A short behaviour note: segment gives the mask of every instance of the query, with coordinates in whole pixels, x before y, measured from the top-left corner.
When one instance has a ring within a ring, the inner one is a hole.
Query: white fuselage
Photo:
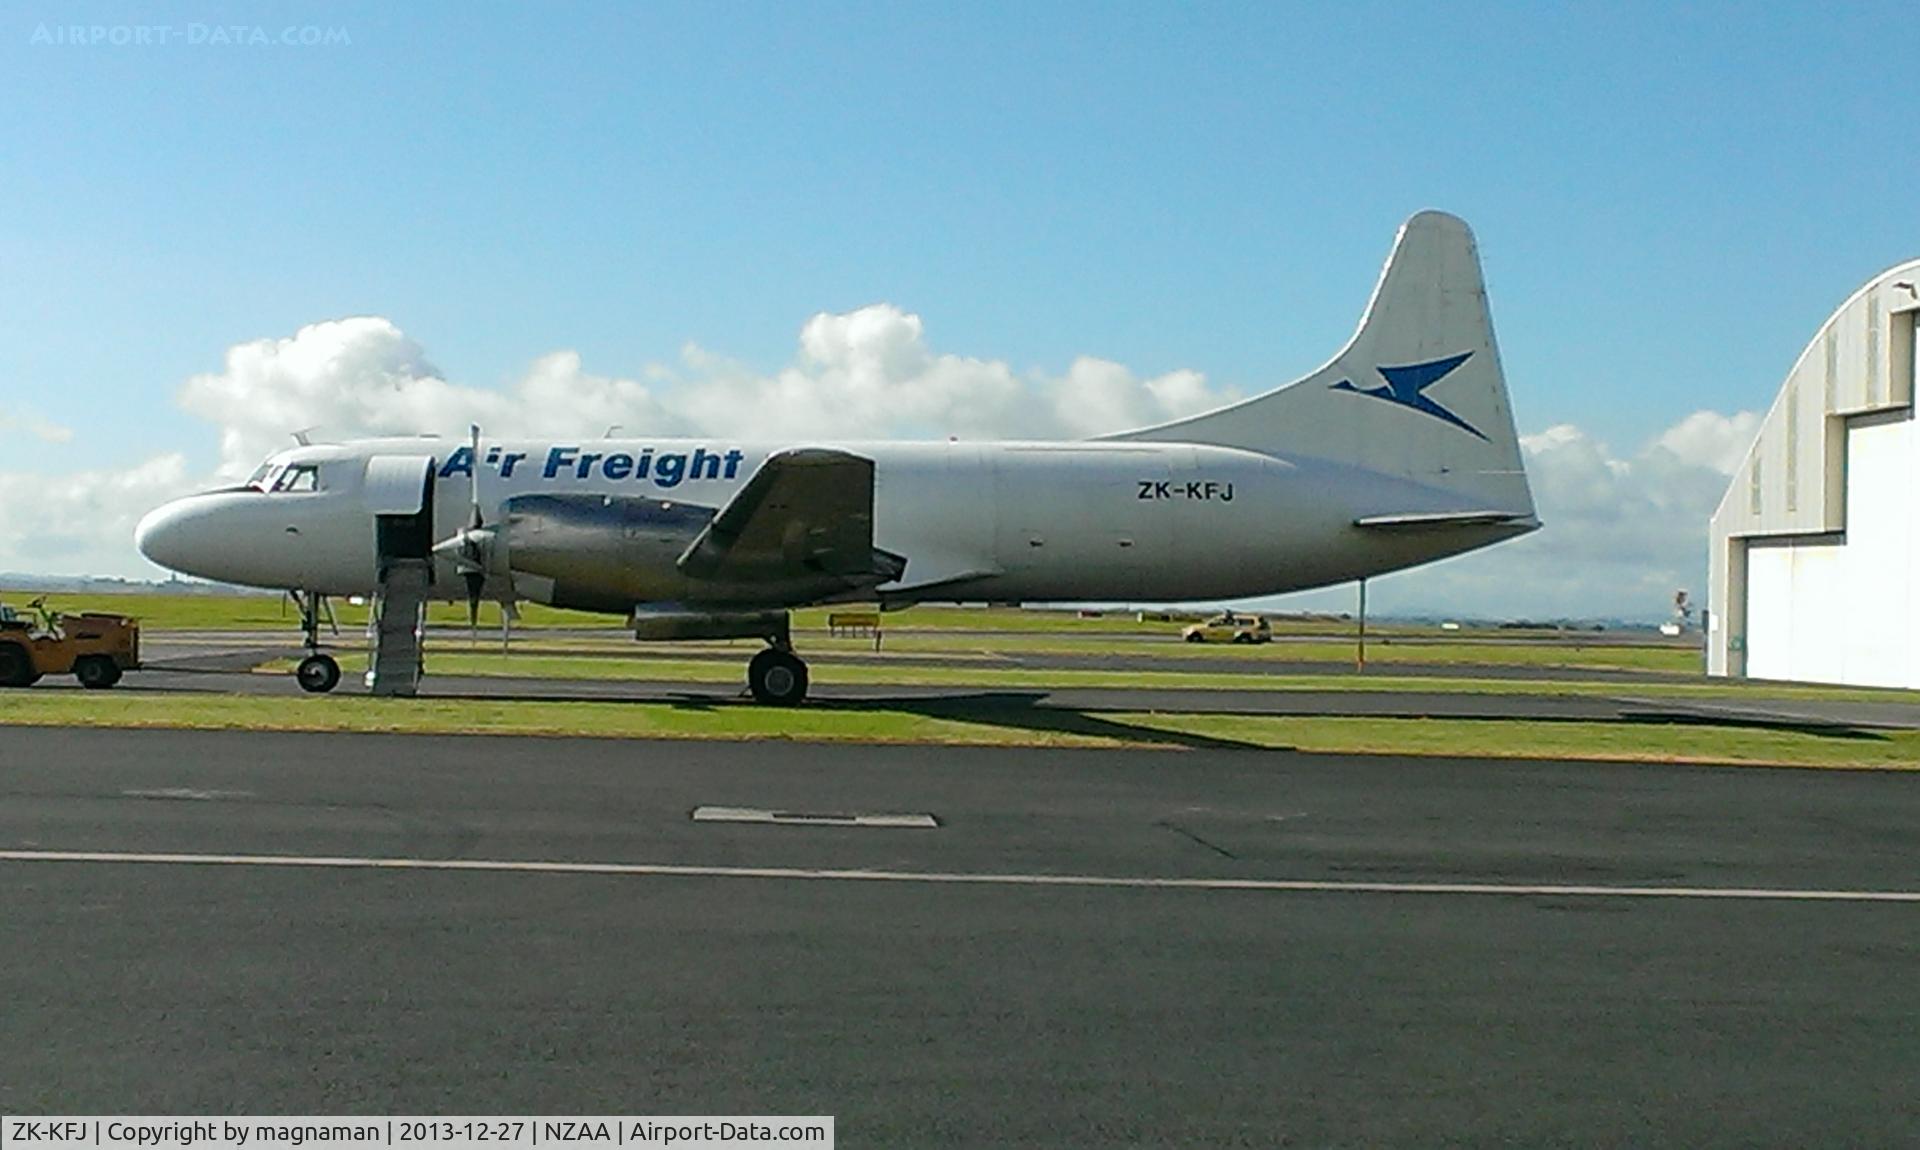
[[[1234,599],[1322,586],[1412,566],[1522,533],[1529,527],[1492,525],[1427,532],[1379,532],[1356,526],[1367,515],[1473,511],[1460,495],[1348,465],[1205,445],[1155,442],[891,443],[818,444],[874,460],[874,546],[907,559],[902,578],[873,589],[892,600],[1181,601]],[[268,478],[300,465],[318,469],[311,490],[234,489],[178,499],[146,517],[137,536],[143,553],[166,567],[213,580],[338,595],[377,591],[376,531],[366,478],[373,457],[432,457],[435,476],[432,535],[446,540],[466,525],[475,471],[482,517],[498,523],[507,500],[526,495],[642,496],[709,511],[720,509],[779,445],[707,440],[498,441],[485,443],[477,470],[466,446],[450,440],[392,439],[296,448],[276,456]],[[542,598],[538,589],[497,570],[488,577],[486,596]],[[708,599],[697,581],[684,581],[662,595],[680,601],[743,604],[737,589]],[[435,589],[449,600],[466,594],[449,560],[440,558]]]

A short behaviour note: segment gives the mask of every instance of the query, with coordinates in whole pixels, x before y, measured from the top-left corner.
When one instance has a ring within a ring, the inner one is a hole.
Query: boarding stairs
[[[422,640],[427,599],[431,580],[431,562],[423,559],[391,559],[386,564],[368,630],[371,647],[366,683],[373,696],[415,696],[423,673]]]

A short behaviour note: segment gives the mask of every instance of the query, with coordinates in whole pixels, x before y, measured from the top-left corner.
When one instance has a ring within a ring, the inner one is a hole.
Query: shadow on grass
[[[812,698],[803,705],[804,712],[845,714],[849,716],[899,714],[993,727],[1039,735],[1064,735],[1104,739],[1121,743],[1195,749],[1284,750],[1289,748],[1252,741],[1141,727],[1101,717],[1098,713],[1048,703],[1046,691],[984,692],[960,695],[909,695],[867,698]],[[545,691],[504,694],[471,691],[435,692],[421,696],[439,700],[499,703],[503,701],[525,702],[666,705],[679,712],[719,715],[736,708],[760,708],[745,691],[735,692],[669,691],[643,696],[585,691]]]
[[[1274,750],[1290,749],[1256,742],[1135,726],[1101,717],[1098,713],[1045,703],[1047,692],[985,692],[960,696],[816,700],[808,703],[808,709],[852,713],[905,713],[929,718],[1039,733],[1108,739],[1116,742],[1201,749]]]
[[[1886,743],[1891,741],[1885,732],[1842,723],[1802,718],[1674,711],[1626,711],[1614,721],[1630,725],[1662,725],[1725,728],[1799,734],[1832,739]]]

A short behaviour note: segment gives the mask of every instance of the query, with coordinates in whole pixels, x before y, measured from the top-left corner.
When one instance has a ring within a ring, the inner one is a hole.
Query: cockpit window
[[[310,465],[297,465],[288,468],[275,479],[270,489],[274,493],[302,493],[318,491],[318,468]]]

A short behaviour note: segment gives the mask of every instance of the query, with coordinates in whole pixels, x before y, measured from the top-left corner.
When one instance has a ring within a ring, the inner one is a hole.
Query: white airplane
[[[310,654],[299,675],[308,690],[332,689],[339,667],[317,649],[315,602],[325,596],[376,595],[398,563],[425,570],[433,598],[511,604],[523,600],[628,617],[640,638],[762,637],[769,644],[749,664],[748,685],[762,703],[795,704],[807,694],[806,666],[793,652],[787,620],[791,607],[858,600],[896,607],[923,601],[1180,601],[1238,599],[1331,585],[1407,568],[1509,539],[1539,528],[1513,424],[1474,241],[1463,220],[1426,211],[1404,223],[1356,334],[1328,364],[1286,387],[1203,415],[1084,442],[739,442],[723,439],[486,440],[386,439],[299,446],[272,456],[246,485],[174,500],[147,515],[137,527],[137,547],[157,564],[201,578],[304,593]]]

